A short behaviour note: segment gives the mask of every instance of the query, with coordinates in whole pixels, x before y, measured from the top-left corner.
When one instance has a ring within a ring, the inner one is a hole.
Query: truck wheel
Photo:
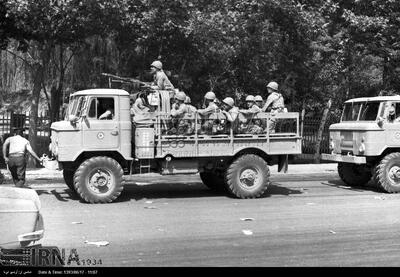
[[[338,173],[340,177],[343,182],[350,186],[362,186],[367,184],[370,180],[372,176],[371,171],[365,166],[367,165],[360,165],[349,163],[338,163]]]
[[[246,154],[238,158],[231,164],[229,166],[226,171],[225,178],[227,186],[228,191],[235,196],[242,199],[249,198],[256,198],[262,196],[266,190],[269,184],[269,179],[270,173],[267,162],[259,156],[254,154]]]
[[[201,172],[200,175],[200,177],[204,185],[205,185],[212,190],[219,192],[227,191],[226,190],[225,182],[223,176],[219,176],[218,174],[211,172]]]
[[[90,158],[85,161],[79,166],[74,175],[74,185],[77,192],[81,199],[90,203],[109,203],[115,200],[121,193],[124,187],[123,170],[119,163],[113,159],[104,156]]]
[[[377,185],[386,192],[391,193],[395,193],[400,192],[400,152],[396,152],[386,155],[381,161],[378,165],[376,169]]]
[[[71,170],[64,169],[63,172],[63,177],[66,184],[71,191],[76,192],[74,185],[74,172],[75,171]]]

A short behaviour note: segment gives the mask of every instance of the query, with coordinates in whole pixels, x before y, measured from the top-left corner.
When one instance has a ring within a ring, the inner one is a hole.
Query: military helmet
[[[234,105],[234,99],[230,97],[227,97],[221,101],[231,107],[235,106]]]
[[[262,103],[263,99],[262,96],[258,95],[257,94],[254,98],[255,101],[258,102],[256,101],[261,101]]]
[[[188,96],[186,96],[186,98],[184,102],[186,104],[190,104],[191,102],[191,98]]]
[[[177,99],[181,101],[185,101],[186,99],[186,94],[182,91],[180,91],[175,94],[175,99]]]
[[[206,93],[204,97],[206,99],[211,100],[215,100],[216,98],[216,96],[214,92],[210,91]]]
[[[254,96],[252,95],[248,95],[245,100],[247,102],[254,102],[255,100]]]
[[[154,61],[151,65],[151,67],[154,67],[160,70],[162,69],[162,63],[161,62],[157,60],[158,61]]]
[[[275,82],[270,82],[269,84],[268,82],[267,88],[270,88],[276,91],[278,90],[278,84]]]

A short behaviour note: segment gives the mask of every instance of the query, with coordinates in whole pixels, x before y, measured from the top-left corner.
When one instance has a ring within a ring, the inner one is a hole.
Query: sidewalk
[[[319,174],[328,173],[332,174],[337,172],[337,163],[322,163],[320,164],[289,164],[288,168],[288,172],[286,174]],[[40,168],[36,169],[27,169],[26,176],[27,180],[44,179],[63,179],[63,175],[61,170],[51,170],[44,168]],[[278,173],[278,167],[279,166],[275,165],[270,167],[271,174],[284,174],[286,173]],[[11,180],[10,172],[6,169],[1,169],[1,171],[5,176],[6,180]],[[151,174],[146,174],[147,176],[151,175],[158,176],[158,173],[149,173]]]

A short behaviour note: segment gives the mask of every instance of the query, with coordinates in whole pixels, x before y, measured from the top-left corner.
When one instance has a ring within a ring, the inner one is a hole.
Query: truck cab
[[[380,96],[378,97],[368,97],[352,99],[345,102],[343,111],[340,123],[334,124],[330,126],[330,154],[322,154],[322,160],[338,162],[338,173],[342,180],[347,184],[353,186],[358,186],[367,184],[372,178],[375,184],[384,191],[389,192],[400,192],[400,96]]]
[[[269,184],[269,165],[278,163],[281,170],[287,171],[287,155],[301,153],[301,138],[299,134],[299,113],[282,113],[278,114],[260,113],[250,120],[258,120],[265,123],[265,131],[256,135],[245,133],[235,133],[231,128],[222,133],[204,134],[199,131],[203,118],[197,113],[186,115],[179,120],[190,121],[195,126],[194,131],[188,134],[169,133],[172,125],[171,104],[175,92],[149,89],[139,92],[144,95],[155,94],[160,99],[152,115],[150,123],[140,124],[132,120],[130,112],[130,100],[134,97],[125,91],[117,89],[91,89],[77,92],[71,95],[68,111],[64,121],[53,123],[51,127],[52,132],[50,149],[62,169],[66,184],[85,201],[91,203],[105,203],[114,201],[122,192],[125,181],[122,175],[131,175],[154,172],[164,175],[187,174],[199,173],[203,183],[211,189],[225,191],[238,198],[255,198],[263,195]],[[269,131],[272,120],[279,127],[273,132]]]

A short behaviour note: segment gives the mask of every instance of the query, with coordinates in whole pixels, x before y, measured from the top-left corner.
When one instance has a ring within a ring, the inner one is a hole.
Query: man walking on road
[[[29,188],[28,186],[25,186],[26,160],[26,152],[28,151],[34,158],[40,162],[42,161],[33,150],[28,140],[22,137],[23,133],[23,128],[14,128],[14,136],[7,138],[3,145],[3,156],[6,163],[7,163],[13,179],[13,181],[16,187]]]

